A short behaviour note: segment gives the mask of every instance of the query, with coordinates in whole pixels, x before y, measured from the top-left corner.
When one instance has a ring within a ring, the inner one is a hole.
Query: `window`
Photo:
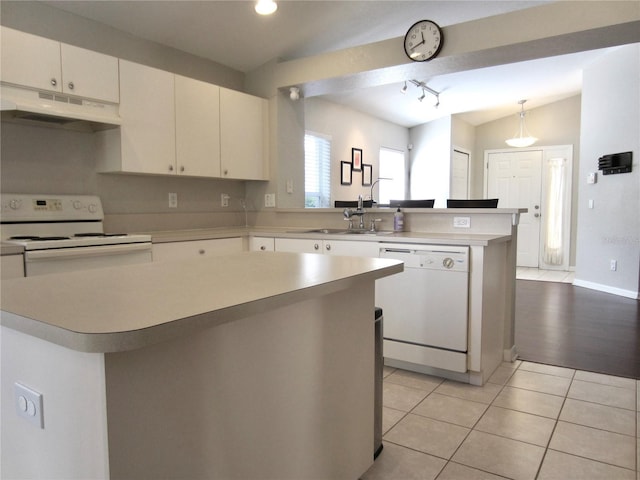
[[[305,208],[326,208],[330,207],[330,171],[331,149],[331,138],[323,135],[307,132],[305,135],[305,142],[304,146],[305,154]]]
[[[400,200],[405,199],[405,159],[404,152],[381,147],[379,155],[379,177],[380,181],[378,184],[379,189],[378,204],[389,204],[391,200]]]

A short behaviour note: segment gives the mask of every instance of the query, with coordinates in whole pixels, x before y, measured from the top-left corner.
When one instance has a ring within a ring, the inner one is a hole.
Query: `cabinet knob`
[[[319,250],[319,244],[315,243],[314,245],[314,249],[317,250]]]
[[[263,246],[260,246],[260,250],[264,251],[266,250],[266,246],[265,245],[261,245]]]
[[[55,78],[51,78],[50,82],[52,86],[56,86],[57,84],[57,80]]]
[[[328,243],[325,247],[326,250],[329,251],[331,250],[331,245],[329,244]]]
[[[200,255],[203,255],[207,252],[203,249],[200,249],[199,252]]]
[[[73,82],[69,82],[68,84],[68,88],[71,90],[75,89],[74,88],[74,84]]]
[[[223,173],[225,174],[223,175],[227,175],[228,174],[228,170],[226,168]]]
[[[184,172],[185,171],[185,167],[183,166],[180,167],[180,172]]]
[[[169,165],[169,170],[171,173],[174,169],[173,165]]]

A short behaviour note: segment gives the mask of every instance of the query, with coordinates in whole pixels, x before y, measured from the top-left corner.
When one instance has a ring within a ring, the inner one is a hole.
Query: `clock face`
[[[430,60],[438,54],[443,44],[443,36],[440,28],[435,22],[428,20],[423,20],[416,23],[410,28],[405,36],[404,45],[405,52],[411,60],[421,62]]]

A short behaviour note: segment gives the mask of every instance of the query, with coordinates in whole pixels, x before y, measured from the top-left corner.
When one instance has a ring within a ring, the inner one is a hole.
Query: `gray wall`
[[[584,70],[583,83],[581,154],[579,170],[578,229],[576,272],[576,284],[637,297],[640,286],[640,175],[639,165],[640,149],[640,90],[638,86],[640,75],[640,44],[618,48]],[[633,151],[633,171],[629,173],[605,176],[598,173],[597,183],[592,185],[585,183],[588,173],[597,171],[597,160],[603,154]],[[611,259],[618,260],[618,271],[610,271]],[[594,209],[588,209],[588,200],[594,200]]]

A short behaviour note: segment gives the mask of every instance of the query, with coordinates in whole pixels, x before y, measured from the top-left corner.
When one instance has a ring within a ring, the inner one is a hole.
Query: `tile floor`
[[[517,267],[516,272],[516,279],[525,280],[548,281],[552,282],[573,283],[575,276],[575,272],[570,271],[548,270],[526,267]]]
[[[518,361],[501,365],[482,388],[421,374],[385,367],[383,411],[383,452],[361,479],[406,480],[412,479],[465,480],[481,479],[640,480],[637,474],[637,462],[640,456],[637,446],[640,381],[535,363]]]

